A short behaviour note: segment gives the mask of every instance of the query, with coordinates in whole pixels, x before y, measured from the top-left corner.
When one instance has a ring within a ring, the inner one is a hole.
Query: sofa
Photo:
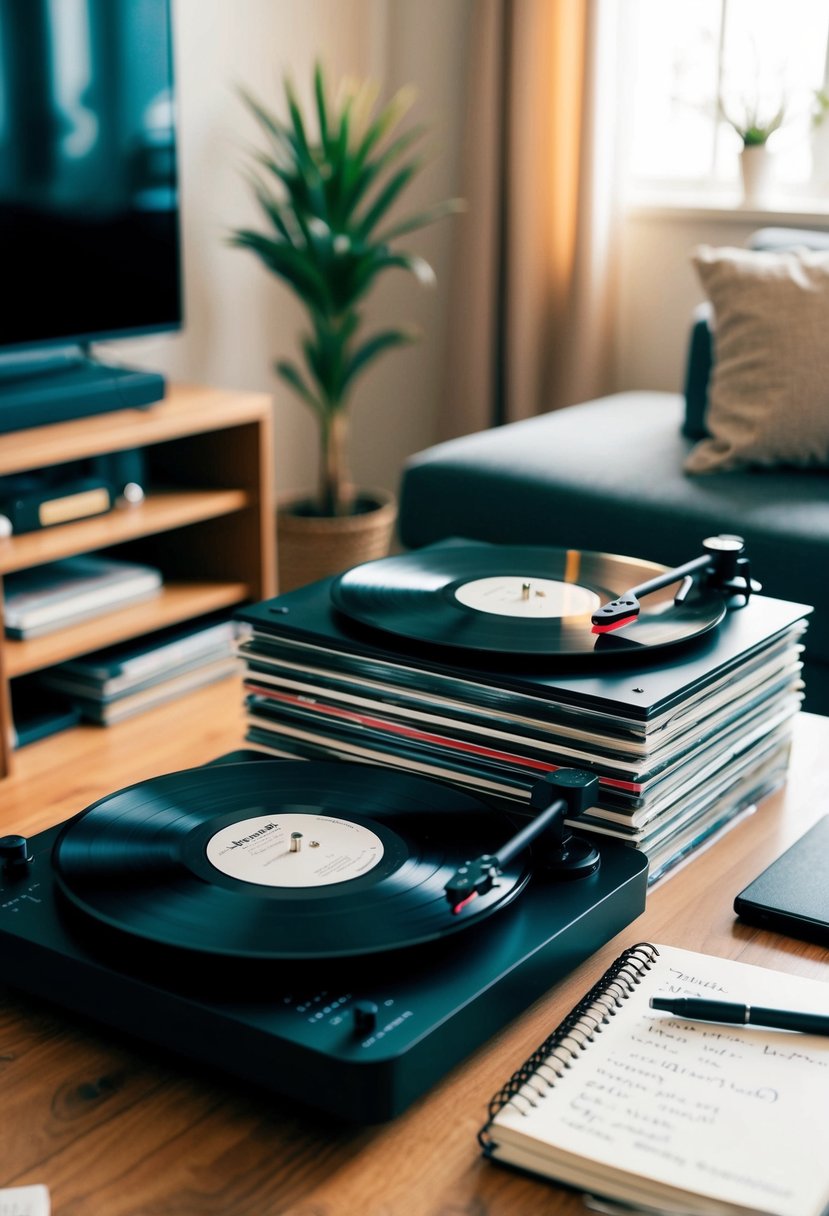
[[[805,709],[829,714],[829,611],[823,603],[829,584],[829,469],[822,467],[742,466],[693,476],[683,470],[690,453],[706,433],[712,365],[718,339],[711,333],[712,311],[706,304],[693,319],[684,392],[627,391],[440,444],[412,457],[404,467],[400,489],[400,543],[410,550],[454,536],[492,542],[564,547],[620,553],[673,566],[698,555],[703,538],[718,533],[737,533],[745,539],[752,571],[766,594],[813,606],[804,653]],[[773,229],[756,233],[752,248],[778,250],[802,244],[829,250],[829,234]]]

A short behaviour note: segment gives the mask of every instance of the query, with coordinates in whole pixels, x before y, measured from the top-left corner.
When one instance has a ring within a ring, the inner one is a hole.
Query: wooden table
[[[393,1123],[369,1129],[348,1129],[235,1083],[201,1076],[197,1067],[135,1044],[6,987],[0,993],[0,1185],[48,1184],[55,1216],[443,1216],[510,1216],[584,1212],[577,1196],[482,1161],[475,1140],[490,1096],[598,977],[624,946],[640,939],[669,943],[829,980],[829,951],[736,923],[731,908],[735,893],[829,809],[829,719],[803,714],[798,721],[788,786],[734,826],[722,839],[649,892],[647,912]],[[82,728],[26,748],[17,755],[14,775],[0,783],[0,830],[33,834],[85,807],[100,796],[148,776],[205,762],[243,742],[239,681],[234,679],[109,729]]]

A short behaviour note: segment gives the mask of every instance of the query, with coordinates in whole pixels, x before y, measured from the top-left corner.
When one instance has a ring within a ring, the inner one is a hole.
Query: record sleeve
[[[737,721],[743,722],[758,712],[769,712],[777,699],[787,700],[798,685],[800,664],[793,658],[784,665],[777,663],[715,696],[708,697],[693,720],[693,733],[688,733],[689,717],[657,735],[651,748],[633,747],[611,735],[582,731],[580,738],[561,733],[554,725],[527,720],[519,727],[470,706],[459,706],[453,714],[429,712],[416,703],[389,702],[350,694],[340,696],[330,688],[271,675],[264,663],[250,663],[244,686],[246,694],[272,712],[296,717],[325,728],[325,723],[370,734],[375,731],[444,746],[451,740],[505,754],[519,750],[521,755],[553,763],[595,767],[607,777],[642,783],[695,748],[714,740]]]

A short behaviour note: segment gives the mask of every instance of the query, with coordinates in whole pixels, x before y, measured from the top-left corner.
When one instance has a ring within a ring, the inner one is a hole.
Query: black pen
[[[746,1025],[761,1025],[767,1027],[829,1036],[829,1015],[825,1015],[777,1009],[708,999],[651,997],[650,1006],[655,1009],[669,1012],[687,1019]]]

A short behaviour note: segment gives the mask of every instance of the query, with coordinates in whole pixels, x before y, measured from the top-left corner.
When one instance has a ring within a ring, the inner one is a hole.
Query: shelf
[[[0,476],[54,465],[86,457],[163,443],[173,439],[238,427],[243,424],[260,424],[270,411],[270,398],[266,395],[191,386],[174,386],[164,400],[146,408],[125,410],[4,434],[0,448]]]
[[[0,477],[87,460],[110,453],[140,449],[144,455],[147,495],[141,504],[119,505],[107,513],[0,540],[0,779],[13,773],[13,684],[16,679],[102,648],[136,639],[164,628],[274,595],[276,588],[276,554],[272,416],[272,400],[267,394],[173,385],[162,400],[145,409],[128,409],[5,434],[0,445]],[[164,587],[155,597],[26,641],[5,638],[2,626],[4,576],[75,556],[101,552],[159,569]]]
[[[0,574],[21,570],[84,552],[89,552],[239,511],[250,505],[250,496],[242,490],[179,490],[163,493],[152,493],[140,504],[116,508],[107,514],[76,522],[0,540]]]
[[[38,671],[77,656],[214,611],[235,606],[250,598],[250,588],[244,583],[205,583],[167,584],[158,597],[132,605],[34,639],[5,641],[5,657],[6,675],[10,678]]]

